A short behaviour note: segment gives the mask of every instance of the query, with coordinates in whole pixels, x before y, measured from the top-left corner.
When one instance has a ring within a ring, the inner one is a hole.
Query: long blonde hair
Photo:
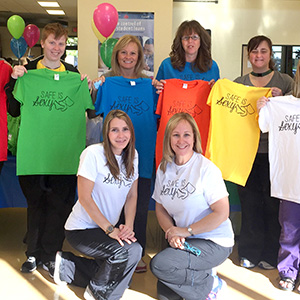
[[[124,112],[120,110],[113,110],[109,112],[104,121],[103,128],[103,142],[104,152],[107,160],[107,164],[112,174],[115,179],[119,179],[120,172],[118,163],[112,150],[111,143],[109,139],[110,122],[115,118],[117,118],[125,121],[130,131],[131,135],[130,140],[128,144],[124,149],[122,155],[122,160],[125,166],[127,178],[131,177],[134,173],[134,168],[135,146],[135,139],[134,128],[131,120],[129,116]]]
[[[144,60],[143,49],[141,43],[137,37],[132,35],[125,35],[120,38],[116,44],[113,49],[111,61],[112,72],[114,76],[122,76],[120,66],[118,60],[118,53],[123,49],[130,43],[134,43],[137,45],[138,49],[138,59],[135,67],[134,72],[137,78],[143,77],[142,72],[144,68],[145,64]]]
[[[190,114],[183,112],[175,114],[169,119],[169,120],[166,126],[163,142],[163,156],[161,162],[160,169],[164,172],[166,171],[166,167],[168,163],[170,163],[174,160],[175,156],[175,152],[173,150],[171,146],[171,137],[172,133],[176,127],[179,123],[179,122],[183,120],[188,122],[191,126],[193,131],[194,138],[194,142],[193,149],[196,153],[202,153],[201,140],[200,132],[196,123],[192,116]]]
[[[299,59],[297,66],[296,75],[295,73],[294,81],[293,92],[293,96],[297,98],[300,98],[300,61]]]

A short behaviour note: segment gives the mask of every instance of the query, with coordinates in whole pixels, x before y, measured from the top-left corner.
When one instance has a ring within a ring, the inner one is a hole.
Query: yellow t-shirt
[[[261,88],[245,86],[245,85],[233,82],[227,79],[220,79],[214,85],[208,98],[207,104],[211,106],[211,117],[208,140],[205,156],[217,165],[221,171],[224,179],[240,185],[245,186],[246,182],[251,171],[258,147],[260,132],[257,119],[258,115],[256,105],[257,100],[262,96],[271,97],[271,88]]]
[[[66,68],[65,67],[61,62],[59,67],[55,69],[50,69],[57,72],[67,71],[66,70]],[[35,68],[40,69],[46,68],[48,69],[47,67],[43,65],[41,61],[43,60],[39,60],[37,64],[37,67]]]

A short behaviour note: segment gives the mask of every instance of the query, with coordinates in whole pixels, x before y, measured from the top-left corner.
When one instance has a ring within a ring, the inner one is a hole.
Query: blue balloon
[[[20,59],[25,53],[27,48],[27,44],[23,36],[22,36],[18,39],[12,38],[10,44],[11,49],[15,56]]]

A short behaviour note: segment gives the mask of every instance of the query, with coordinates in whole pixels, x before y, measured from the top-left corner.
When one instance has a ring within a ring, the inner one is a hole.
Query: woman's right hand
[[[105,81],[105,76],[101,75],[103,76],[101,76],[97,78],[92,81],[92,86],[93,90],[98,90],[98,87],[96,87],[95,88],[95,83],[96,85],[97,86],[98,84],[97,83],[100,82],[100,86],[102,86],[102,85]]]
[[[119,236],[120,232],[119,228],[115,227],[113,231],[114,232],[112,232],[109,234],[108,235],[109,237],[114,239],[118,241],[121,246],[124,246],[124,244],[120,237]]]
[[[168,241],[170,246],[173,248],[184,249],[184,246],[185,238],[180,236],[174,236]]]
[[[26,68],[22,65],[17,65],[13,67],[13,73],[12,71],[11,76],[14,79],[18,79],[16,78],[21,77],[25,74],[23,73],[27,73],[28,72]]]
[[[259,112],[261,108],[265,106],[267,103],[268,102],[270,101],[269,98],[265,97],[262,97],[258,99],[257,102],[257,108],[258,112]]]

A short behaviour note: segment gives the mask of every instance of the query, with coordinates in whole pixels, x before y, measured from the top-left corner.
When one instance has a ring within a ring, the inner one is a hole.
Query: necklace
[[[261,73],[257,73],[253,71],[252,70],[251,75],[255,76],[256,77],[263,77],[271,73],[273,70],[269,69],[268,71]]]
[[[178,175],[180,170],[181,170],[183,166],[180,165],[180,166],[175,163],[174,164],[176,172],[176,175]]]

